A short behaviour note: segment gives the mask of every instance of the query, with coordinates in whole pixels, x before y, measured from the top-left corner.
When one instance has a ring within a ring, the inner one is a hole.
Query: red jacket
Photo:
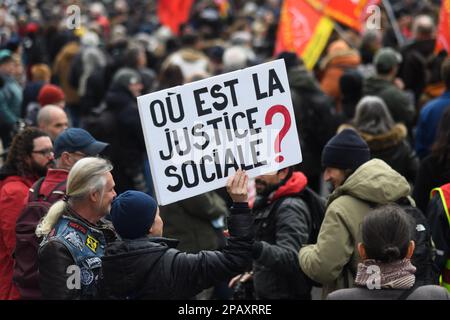
[[[19,294],[12,281],[13,273],[13,263],[14,265],[13,253],[16,243],[15,229],[17,218],[28,200],[28,190],[34,182],[33,180],[18,176],[10,176],[0,182],[0,300],[11,299],[19,299]]]
[[[34,234],[35,229],[40,219],[38,215],[45,214],[44,210],[34,209],[38,201],[32,192],[30,191],[27,204],[19,216],[16,225],[16,237],[15,260],[13,281],[20,294],[21,299],[30,300],[37,300],[42,298],[39,282],[38,261],[38,256],[39,240]],[[34,191],[37,187],[39,195],[45,196],[43,200],[49,205],[54,203],[64,196],[68,171],[59,169],[49,169],[45,178],[40,187],[36,183],[31,187]],[[52,191],[56,194],[50,195]]]

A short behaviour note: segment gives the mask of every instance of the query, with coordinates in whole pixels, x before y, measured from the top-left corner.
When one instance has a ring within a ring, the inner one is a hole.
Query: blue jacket
[[[4,123],[10,126],[14,124],[20,116],[21,111],[22,97],[22,89],[14,79],[8,76],[0,76],[3,78],[4,84],[0,91],[0,124]]]
[[[417,125],[415,148],[417,153],[420,158],[424,158],[425,156],[429,154],[431,146],[435,139],[438,126],[443,113],[446,107],[450,105],[450,91],[446,91],[439,97],[431,101],[424,106],[421,110]]]

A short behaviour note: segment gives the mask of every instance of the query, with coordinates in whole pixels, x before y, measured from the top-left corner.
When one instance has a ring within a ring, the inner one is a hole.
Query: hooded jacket
[[[33,183],[33,180],[14,175],[11,175],[0,181],[0,300],[9,299],[19,299],[19,292],[13,284],[13,264],[14,266],[13,252],[16,245],[16,235],[15,231],[17,219],[28,198],[28,190]]]
[[[309,277],[323,285],[323,297],[335,290],[353,286],[353,279],[357,269],[357,264],[360,259],[357,249],[358,242],[362,242],[360,226],[364,218],[371,209],[369,203],[382,204],[394,202],[400,198],[408,196],[411,188],[405,178],[395,171],[383,161],[378,159],[373,159],[360,166],[342,185],[335,189],[328,199],[327,208],[316,244],[302,248],[299,253],[299,259],[301,268]]]
[[[300,172],[294,172],[287,182],[270,194],[265,203],[258,199],[254,207],[256,240],[262,244],[261,254],[254,261],[253,268],[255,292],[258,299],[310,299],[311,286],[299,267],[297,254],[301,246],[307,244],[312,226],[311,214],[307,205],[298,195],[307,185],[307,178]],[[276,202],[283,198],[283,202],[275,208]]]
[[[368,78],[364,84],[363,96],[372,95],[380,97],[386,104],[395,122],[403,122],[408,128],[412,125],[415,115],[415,108],[413,102],[406,93],[397,88],[392,82],[380,78],[376,76]]]
[[[336,102],[340,100],[339,80],[346,69],[356,68],[360,64],[361,60],[358,51],[351,49],[343,40],[337,40],[330,44],[327,50],[327,54],[323,59],[320,66],[324,73],[321,82],[321,88],[327,95],[333,98]],[[337,111],[340,111],[339,107]]]
[[[252,227],[253,217],[249,213],[248,204],[237,204],[233,210],[228,222],[230,235],[227,246],[221,251],[202,251],[196,254],[187,254],[174,248],[178,241],[172,239],[148,237],[132,240],[116,241],[108,246],[102,259],[103,277],[102,291],[104,297],[110,299],[189,299],[204,289],[229,279],[233,276],[245,271],[251,263],[251,254],[253,242],[253,234]]]
[[[407,128],[402,123],[398,123],[390,130],[384,133],[375,135],[358,130],[357,131],[369,146],[371,157],[380,159],[384,161],[409,181],[414,183],[419,166],[419,160],[414,150],[407,140]],[[348,128],[354,128],[349,125],[343,125],[337,130],[339,131]]]

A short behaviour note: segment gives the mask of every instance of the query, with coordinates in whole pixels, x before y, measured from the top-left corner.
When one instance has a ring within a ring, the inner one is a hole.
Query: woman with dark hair
[[[450,182],[450,107],[447,107],[442,116],[439,125],[435,142],[432,147],[432,151],[430,155],[424,158],[421,163],[419,169],[416,179],[412,196],[416,200],[416,205],[425,213],[429,202],[431,189],[435,188]]]
[[[159,81],[158,90],[155,91],[162,90],[168,88],[169,88],[183,84],[185,79],[184,78],[180,67],[176,65],[172,64],[168,64],[168,65],[163,67],[160,72],[159,75]]]
[[[395,123],[385,103],[381,98],[374,96],[366,96],[360,100],[356,108],[354,117],[352,121],[352,125],[369,146],[372,158],[382,159],[394,169],[406,178],[410,182],[414,181],[419,165],[419,161],[414,151],[407,140],[407,129],[403,123]],[[350,127],[349,125],[342,125],[340,129]]]
[[[415,274],[416,268],[412,265],[410,260],[415,249],[414,236],[414,224],[412,220],[400,206],[388,204],[379,207],[366,215],[362,223],[362,241],[358,246],[358,252],[363,261],[358,266],[355,282],[355,288],[337,290],[329,295],[326,299],[333,300],[401,300],[405,299],[412,300],[450,300],[450,295],[444,288],[433,285],[419,286],[415,285],[416,279]]]

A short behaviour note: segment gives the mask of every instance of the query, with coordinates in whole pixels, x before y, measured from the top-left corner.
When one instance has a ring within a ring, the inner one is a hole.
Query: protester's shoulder
[[[1,189],[1,193],[4,195],[9,196],[15,196],[13,197],[22,196],[28,193],[29,189],[29,187],[23,180],[18,177],[17,178],[11,177],[6,179]]]
[[[343,194],[338,196],[331,202],[328,204],[326,212],[330,211],[338,213],[346,213],[356,206],[357,205],[362,204],[367,205],[366,203],[359,199],[351,195],[345,194]]]
[[[425,285],[427,286],[422,286],[416,289],[408,298],[408,300],[450,300],[450,295],[448,291],[444,288],[436,285]]]
[[[420,111],[420,115],[421,117],[428,116],[437,112],[439,112],[450,103],[450,99],[447,97],[440,96],[430,101],[426,104],[423,107]]]
[[[303,199],[299,196],[290,196],[292,197],[287,197],[285,198],[280,206],[277,211],[280,213],[290,213],[294,212],[299,213],[309,213],[309,210],[307,205],[304,199]]]
[[[39,258],[48,262],[50,262],[49,258],[53,259],[57,257],[65,257],[68,259],[73,259],[69,249],[65,243],[60,239],[56,237],[52,237],[46,241],[42,242],[39,251]]]
[[[121,255],[138,254],[143,254],[162,251],[166,251],[170,248],[163,240],[159,241],[154,241],[150,238],[143,238],[132,240],[117,240],[108,244],[105,251],[105,255],[109,256],[112,255],[117,256]]]
[[[362,295],[366,294],[367,289],[363,288],[359,288],[355,287],[355,288],[340,289],[329,294],[326,299],[329,300],[357,300],[361,299]]]

